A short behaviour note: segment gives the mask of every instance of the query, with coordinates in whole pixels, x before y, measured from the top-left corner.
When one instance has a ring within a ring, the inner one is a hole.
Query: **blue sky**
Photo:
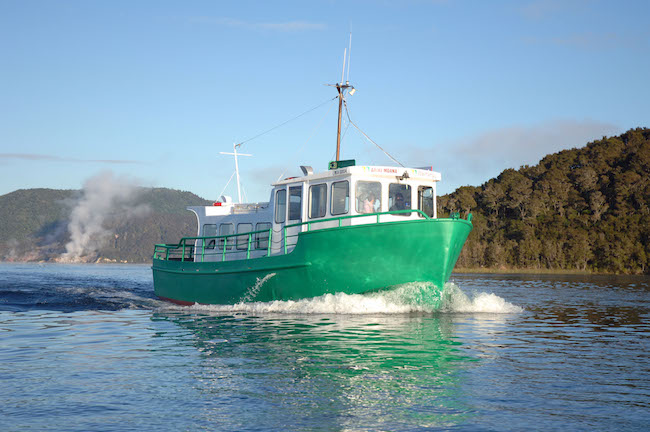
[[[77,190],[90,177],[107,170],[146,185],[188,190],[208,199],[216,199],[235,169],[233,159],[218,153],[232,150],[232,143],[244,141],[335,97],[336,92],[325,85],[340,80],[343,52],[352,30],[350,81],[358,90],[348,101],[352,120],[377,143],[407,166],[431,165],[443,174],[439,193],[447,193],[462,185],[480,185],[506,168],[537,163],[543,155],[637,127],[650,127],[650,1],[533,0],[529,1],[375,1],[371,0],[271,2],[263,1],[0,1],[0,195],[22,188],[46,187]],[[249,201],[267,200],[270,184],[280,176],[297,175],[301,164],[324,170],[336,151],[336,101],[331,101],[291,122],[243,145],[241,150],[255,156],[240,159],[243,188]],[[350,126],[344,136],[342,158],[355,158],[359,164],[391,165],[391,161]],[[225,193],[237,196],[233,183]]]

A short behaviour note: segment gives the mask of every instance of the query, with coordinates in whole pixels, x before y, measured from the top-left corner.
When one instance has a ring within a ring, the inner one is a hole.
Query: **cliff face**
[[[478,187],[463,187],[439,199],[441,215],[454,211],[473,212],[475,227],[458,262],[458,266],[476,268],[543,269],[599,271],[617,273],[650,273],[650,128],[631,130],[617,137],[605,138],[588,144],[582,148],[563,151],[547,156],[534,166],[524,166],[517,170],[509,169]]]
[[[183,236],[196,235],[196,217],[184,207],[191,205],[208,205],[208,201],[188,192],[159,188],[138,188],[129,195],[118,200],[107,197],[107,201],[98,206],[87,200],[83,191],[42,189],[19,190],[0,197],[0,261],[64,261],[87,262],[107,261],[144,263],[151,259],[154,243],[177,242]]]

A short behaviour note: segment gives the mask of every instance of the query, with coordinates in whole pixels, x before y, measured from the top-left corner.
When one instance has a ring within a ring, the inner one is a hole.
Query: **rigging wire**
[[[234,170],[230,178],[225,186],[221,192],[218,196],[217,199],[219,199],[223,194],[230,183],[236,172]]]
[[[343,133],[341,137],[341,140],[342,142],[345,137],[349,128],[350,123],[348,122]]]
[[[316,126],[312,131],[310,135],[307,139],[301,146],[298,151],[295,155],[297,158],[305,149],[307,144],[315,134],[322,125],[325,119],[331,110],[334,105],[335,104],[331,104],[325,114]],[[285,174],[288,171],[289,167],[287,167],[278,178],[276,182],[280,180]],[[335,99],[331,99],[327,102],[330,102]]]
[[[241,185],[242,193],[242,194],[244,198],[244,202],[247,202],[248,200],[245,189],[244,185]]]
[[[240,146],[245,143],[251,141],[264,135],[288,123],[301,117],[306,114],[319,108],[329,102],[337,98],[338,96],[333,97],[335,98],[330,99],[292,118],[261,133],[251,138],[245,140],[238,143],[237,146]]]
[[[348,119],[349,123],[351,124],[367,139],[377,147],[387,156],[392,160],[401,166],[404,167],[404,165],[393,157],[380,146],[375,142],[366,134],[351,120],[347,103],[345,99],[343,99],[343,101]]]

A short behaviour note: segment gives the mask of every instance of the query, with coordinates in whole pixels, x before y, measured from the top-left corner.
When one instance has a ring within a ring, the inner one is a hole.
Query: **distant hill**
[[[97,250],[83,257],[83,261],[112,260],[120,262],[149,262],[155,243],[178,241],[183,236],[195,235],[197,230],[195,216],[184,208],[191,205],[206,205],[211,203],[189,192],[160,188],[138,188],[131,204],[143,211],[135,215],[120,211],[114,212],[102,219],[102,224],[106,234],[97,239]],[[72,210],[78,205],[82,190],[27,189],[0,196],[0,261],[45,261],[59,259],[66,251],[66,245],[72,237],[68,229]]]
[[[439,198],[441,216],[456,211],[473,213],[474,228],[458,261],[459,266],[469,268],[536,269],[575,270],[635,274],[650,274],[650,128],[637,128],[616,137],[606,138],[588,144],[582,148],[562,151],[545,157],[537,165],[505,170],[497,177],[477,187],[466,186]]]
[[[633,129],[621,135],[592,142],[582,148],[562,151],[545,157],[538,165],[506,170],[478,187],[466,186],[438,199],[439,214],[442,218],[452,212],[473,213],[474,228],[458,261],[459,267],[494,269],[530,269],[571,270],[637,274],[650,274],[650,129]],[[139,188],[128,204],[122,203],[91,215],[93,207],[79,208],[82,191],[42,189],[19,190],[0,197],[0,260],[31,261],[58,260],[66,253],[66,244],[73,238],[94,235],[97,239],[82,257],[82,261],[110,260],[149,263],[155,243],[173,242],[196,233],[195,216],[184,209],[190,205],[205,205],[211,203],[191,193],[168,189],[145,189]],[[102,231],[70,232],[72,210],[93,222],[92,216],[101,216]]]

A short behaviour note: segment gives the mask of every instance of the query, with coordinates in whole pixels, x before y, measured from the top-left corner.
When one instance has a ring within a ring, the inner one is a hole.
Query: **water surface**
[[[306,301],[214,306],[179,307],[155,300],[148,266],[0,264],[0,383],[3,399],[0,405],[0,430],[106,431],[111,430],[299,430],[315,431],[356,430],[645,430],[650,422],[649,336],[650,332],[650,279],[642,277],[570,276],[455,275],[446,288],[442,308],[433,307],[426,284],[412,284],[389,293],[362,296],[326,296]]]

